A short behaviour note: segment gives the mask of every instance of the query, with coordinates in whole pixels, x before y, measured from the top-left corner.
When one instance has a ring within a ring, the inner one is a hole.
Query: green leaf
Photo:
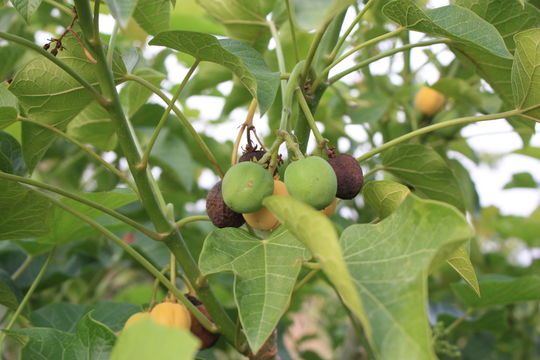
[[[422,197],[433,199],[449,203],[464,212],[465,208],[462,191],[454,174],[450,168],[437,152],[425,146],[417,144],[406,144],[392,147],[384,152],[382,156],[382,161],[384,166],[384,170],[389,172],[396,177],[414,188],[414,192]]]
[[[50,244],[65,244],[77,240],[94,233],[95,230],[75,216],[60,208],[55,207],[51,213],[50,232],[45,236],[38,239],[38,242]],[[130,203],[136,200],[136,195],[127,191],[114,191],[109,192],[82,193],[78,195],[87,199],[95,202],[111,209],[115,209]],[[97,218],[104,214],[100,211],[70,199],[65,198],[61,201],[73,209],[91,218]]]
[[[507,49],[502,38],[495,27],[468,9],[453,5],[446,6],[428,10],[423,10],[418,7],[413,0],[394,0],[385,5],[382,12],[389,18],[408,29],[423,32],[432,35],[437,35],[470,45],[479,49],[487,51],[497,56],[504,58],[511,58],[512,54]]]
[[[22,150],[20,144],[14,137],[9,134],[5,132],[0,132],[0,171],[17,175],[21,176],[25,174],[27,169],[26,168],[22,154]]]
[[[31,323],[36,327],[45,327],[71,333],[76,331],[77,324],[86,314],[91,313],[92,318],[108,327],[113,331],[120,331],[123,327],[127,319],[133,314],[140,311],[140,307],[130,304],[114,302],[103,302],[90,306],[61,302],[49,304],[31,313],[30,318]]]
[[[108,112],[100,105],[97,102],[93,101],[76,116],[67,126],[67,134],[84,143],[91,144],[99,149],[103,151],[109,151],[115,149],[117,142],[116,130]]]
[[[47,200],[25,187],[17,183],[11,181],[0,179],[0,215],[0,240],[10,240],[21,239],[43,235],[48,232],[48,220],[50,208],[50,202]]]
[[[537,189],[538,185],[531,173],[527,172],[519,172],[521,173],[516,173],[512,175],[512,179],[503,187],[503,189],[522,188],[532,188]]]
[[[138,0],[106,0],[106,3],[110,10],[111,14],[118,22],[122,28],[126,28],[128,23],[129,19],[133,13],[138,2]]]
[[[345,264],[342,249],[339,243],[336,231],[332,223],[326,216],[300,201],[288,196],[269,196],[262,202],[297,239],[305,245],[320,264],[325,274],[334,286],[346,305],[363,324],[368,338],[371,339],[371,329],[361,301],[355,290],[352,278]]]
[[[242,41],[251,45],[262,53],[265,49],[270,36],[270,31],[266,23],[266,18],[273,8],[276,0],[197,0],[198,4],[205,9],[208,14],[223,24],[229,37]]]
[[[362,195],[366,204],[372,207],[380,219],[384,219],[394,211],[402,202],[406,198],[410,192],[409,188],[396,182],[387,180],[381,181],[371,181],[365,184],[362,189]]]
[[[18,341],[24,345],[21,356],[26,360],[41,360],[45,359],[66,360],[108,360],[109,356],[116,338],[113,332],[102,324],[90,317],[90,314],[86,314],[77,324],[76,332],[73,334],[50,328],[30,328],[13,331],[6,331],[7,335]]]
[[[465,245],[458,248],[455,252],[451,254],[447,260],[449,264],[464,280],[471,288],[476,294],[479,298],[481,296],[480,289],[475,271],[466,248]]]
[[[432,346],[429,322],[427,316],[427,276],[429,271],[446,259],[475,234],[462,214],[446,204],[422,199],[410,195],[393,214],[378,224],[365,224],[349,226],[341,235],[341,242],[347,266],[354,279],[357,290],[365,307],[369,324],[372,330],[373,346],[377,359],[436,359]]]
[[[354,108],[350,108],[347,112],[350,117],[352,122],[356,124],[374,123],[380,120],[386,113],[391,103],[389,98],[382,94],[370,93],[365,93],[360,96],[357,102],[358,106]]]
[[[127,110],[126,111],[129,117],[132,117],[147,101],[153,93],[145,87],[134,81],[130,81],[121,89],[120,96],[121,100]],[[161,83],[166,77],[165,75],[151,68],[136,69],[134,74],[146,80],[159,88]]]
[[[43,57],[37,57],[24,66],[16,75],[9,89],[16,95],[28,117],[34,120],[55,126],[59,129],[64,130],[70,121],[91,102],[92,98],[89,92],[85,89],[74,79],[58,67]],[[31,171],[39,161],[56,136],[48,130],[38,125],[23,123],[22,132],[24,156],[28,167]],[[91,84],[97,84],[97,66],[87,59],[77,40],[73,36],[69,35],[62,40],[66,50],[59,53],[58,57]],[[124,65],[119,56],[115,56],[113,66],[116,78],[120,76],[126,72]]]
[[[260,54],[248,45],[240,41],[229,39],[217,40],[214,36],[206,34],[200,33],[181,31],[170,31],[161,33],[152,39],[149,44],[165,46],[188,54],[201,61],[207,61],[216,63],[224,66],[236,75],[245,87],[249,90],[253,97],[257,99],[260,109],[261,114],[267,111],[274,100],[279,84],[279,73],[271,71],[266,64]]]
[[[168,360],[172,359],[183,360],[193,360],[199,346],[199,341],[187,330],[159,325],[148,318],[136,323],[121,333],[113,349],[110,360]]]
[[[39,7],[42,1],[43,0],[11,0],[11,2],[15,8],[19,13],[26,21],[28,23],[31,17]]]
[[[458,298],[470,308],[482,308],[486,307],[499,306],[528,301],[540,301],[540,277],[536,276],[528,276],[517,278],[512,278],[500,276],[490,278],[480,279],[480,287],[482,294],[481,298],[477,296],[464,284],[458,283],[452,284],[452,290]]]
[[[138,0],[133,16],[137,23],[150,35],[155,35],[160,32],[168,30],[170,25],[170,17],[171,5],[169,0]]]
[[[10,125],[16,121],[18,116],[17,101],[16,97],[11,93],[3,83],[0,83],[0,130]]]
[[[535,109],[524,112],[524,116],[535,121],[540,122],[540,96],[540,29],[531,29],[519,33],[515,35],[516,46],[515,57],[512,69],[512,88],[514,96],[514,104],[517,109],[526,109],[536,105]]]
[[[22,297],[20,292],[16,285],[9,274],[4,270],[0,268],[0,304],[4,306],[13,311],[15,311],[19,305],[19,301]]]
[[[482,104],[482,97],[478,89],[472,86],[466,81],[462,79],[458,78],[441,78],[434,84],[430,87],[440,92],[449,98],[453,98],[457,100],[461,103],[466,103],[480,107]]]
[[[523,30],[540,26],[540,11],[530,4],[522,7],[518,0],[496,1],[474,0],[455,0],[458,5],[468,8],[487,21],[494,25],[503,38],[508,49],[514,53],[515,45],[513,37],[518,32]],[[503,100],[509,104],[513,103],[513,98],[511,80],[512,61],[494,55],[488,52],[472,48],[463,44],[457,44],[451,47],[460,58],[469,62],[475,67],[479,75],[484,78]]]
[[[199,265],[203,274],[207,275],[220,272],[231,272],[235,273],[234,294],[242,325],[251,349],[255,354],[272,333],[290,302],[293,289],[303,261],[309,259],[309,253],[295,238],[292,234],[282,229],[274,231],[269,239],[261,240],[243,230],[232,228],[215,229],[206,239],[199,260]]]
[[[525,147],[525,148],[514,151],[513,153],[528,156],[540,160],[540,147],[536,147],[530,146],[529,147]]]
[[[294,0],[295,15],[295,19],[299,26],[305,30],[312,30],[317,28],[322,23],[328,20],[355,2],[352,0],[335,0],[331,1],[325,0]]]

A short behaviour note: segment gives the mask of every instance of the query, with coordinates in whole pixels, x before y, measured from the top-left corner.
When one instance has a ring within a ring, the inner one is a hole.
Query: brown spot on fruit
[[[190,331],[201,340],[201,350],[203,350],[211,347],[218,341],[220,334],[216,334],[209,331],[204,328],[192,313],[191,315],[191,326]],[[185,293],[186,298],[194,305],[198,308],[200,312],[204,314],[206,318],[212,321],[212,319],[203,304],[195,297]]]

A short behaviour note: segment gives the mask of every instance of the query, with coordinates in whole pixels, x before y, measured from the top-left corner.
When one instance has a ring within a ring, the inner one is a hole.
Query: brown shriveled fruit
[[[362,169],[355,158],[347,154],[340,154],[335,157],[328,160],[329,163],[333,168],[337,178],[337,188],[336,197],[342,199],[352,199],[359,193],[363,185],[364,179]]]
[[[235,212],[226,205],[223,199],[221,189],[222,181],[217,182],[209,192],[206,199],[206,207],[207,213],[212,222],[215,226],[220,228],[229,227],[239,227],[243,225],[245,221],[241,214]]]
[[[200,351],[211,347],[219,340],[220,334],[216,334],[209,331],[204,328],[193,314],[189,313],[191,314],[191,327],[190,329],[191,333],[198,337],[201,342]],[[203,304],[195,297],[185,293],[185,297],[194,305],[211,321],[213,321]]]

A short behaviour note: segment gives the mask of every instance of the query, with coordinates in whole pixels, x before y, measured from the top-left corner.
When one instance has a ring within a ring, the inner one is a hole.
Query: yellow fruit
[[[319,211],[328,217],[331,217],[334,212],[336,209],[338,201],[338,199],[334,199],[334,201],[329,205],[325,208]]]
[[[153,308],[150,314],[152,320],[162,325],[174,327],[179,328],[183,328],[189,330],[191,325],[191,317],[189,311],[183,306],[179,304],[169,302],[165,302],[157,305]]]
[[[254,212],[243,214],[244,218],[249,225],[256,229],[266,231],[273,230],[280,225],[279,220],[266,208],[264,207]],[[278,180],[274,180],[274,190],[272,195],[277,196],[287,196],[288,194],[287,189],[283,181]]]
[[[126,322],[124,326],[124,330],[125,329],[144,319],[150,318],[150,313],[148,312],[139,312],[130,316]]]
[[[431,88],[425,86],[420,89],[415,98],[415,105],[418,111],[428,116],[432,116],[440,110],[443,106],[445,102],[445,96],[441,93]]]

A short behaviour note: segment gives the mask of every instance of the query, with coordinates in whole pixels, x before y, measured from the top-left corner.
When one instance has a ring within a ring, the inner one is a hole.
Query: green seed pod
[[[262,206],[262,202],[265,197],[272,195],[274,188],[273,176],[259,164],[252,162],[242,162],[235,165],[228,170],[223,179],[222,188],[222,193],[224,201],[232,210],[238,213],[249,213],[259,210]]]
[[[288,166],[285,172],[284,182],[290,195],[310,205],[318,210],[322,209],[329,205],[333,202],[336,195],[337,187],[337,181],[335,173],[332,167],[326,160],[316,156],[312,156],[292,163]]]

